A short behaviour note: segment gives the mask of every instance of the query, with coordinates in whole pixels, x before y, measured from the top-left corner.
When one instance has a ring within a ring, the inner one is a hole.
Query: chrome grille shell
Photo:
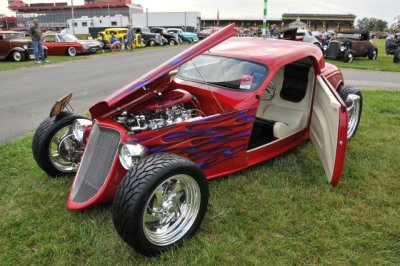
[[[80,204],[90,201],[96,196],[104,185],[115,161],[118,157],[118,149],[121,139],[120,131],[107,127],[100,126],[95,122],[92,127],[88,141],[79,169],[77,173],[71,190],[70,199],[73,203]]]

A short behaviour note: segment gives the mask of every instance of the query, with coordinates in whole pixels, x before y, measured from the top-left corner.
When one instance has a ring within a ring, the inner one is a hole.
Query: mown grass
[[[66,178],[49,178],[36,166],[31,153],[31,134],[8,144],[0,145],[0,232],[0,260],[2,265],[85,265],[227,265],[283,265],[306,264],[347,265],[398,265],[400,258],[400,141],[399,137],[400,121],[400,90],[369,90],[364,92],[364,112],[357,136],[349,143],[344,171],[338,187],[333,188],[326,182],[323,170],[311,143],[306,143],[288,153],[247,170],[210,182],[210,202],[205,219],[198,233],[180,248],[164,253],[161,257],[147,258],[137,254],[119,238],[112,225],[111,205],[100,206],[80,212],[70,212],[64,207],[72,179]]]
[[[369,60],[368,57],[357,57],[350,63],[346,63],[340,60],[324,59],[329,63],[336,65],[340,68],[344,68],[361,69],[366,70],[385,71],[400,72],[400,64],[396,63],[397,64],[393,63],[393,55],[386,55],[385,48],[385,39],[372,40],[377,45],[378,51],[378,56],[377,60]]]

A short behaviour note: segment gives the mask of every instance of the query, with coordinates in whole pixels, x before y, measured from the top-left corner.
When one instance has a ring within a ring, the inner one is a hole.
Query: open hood
[[[235,34],[234,28],[234,24],[230,24],[197,44],[186,50],[149,72],[127,85],[117,91],[104,100],[96,104],[90,108],[92,119],[99,117],[108,117],[114,115],[117,111],[116,109],[125,103],[127,98],[132,99],[137,99],[147,93],[151,93],[151,89],[146,91],[146,88],[149,84],[197,56],[219,44]]]

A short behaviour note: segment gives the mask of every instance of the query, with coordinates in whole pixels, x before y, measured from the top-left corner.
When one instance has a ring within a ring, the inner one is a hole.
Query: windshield
[[[362,35],[355,33],[337,33],[337,38],[345,38],[356,39],[360,39],[360,36]]]
[[[71,34],[61,34],[63,35],[58,35],[59,38],[61,42],[74,42],[79,40],[73,35]]]
[[[22,34],[20,33],[3,33],[4,38],[9,38],[7,39],[14,38],[22,38]]]
[[[268,71],[266,67],[260,64],[239,59],[204,54],[197,57],[181,66],[178,73],[178,77],[187,80],[215,85],[237,90],[253,90],[259,86],[264,79]]]
[[[141,31],[144,33],[150,33],[150,29],[145,27],[144,27],[140,29],[142,30]]]

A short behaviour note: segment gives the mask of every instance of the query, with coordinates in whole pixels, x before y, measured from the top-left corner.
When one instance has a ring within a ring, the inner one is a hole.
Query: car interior
[[[274,76],[261,96],[255,120],[251,137],[249,142],[248,149],[249,150],[265,145],[272,142],[289,136],[306,128],[309,120],[312,96],[315,80],[315,74],[311,62],[307,59],[303,59],[282,67]]]

